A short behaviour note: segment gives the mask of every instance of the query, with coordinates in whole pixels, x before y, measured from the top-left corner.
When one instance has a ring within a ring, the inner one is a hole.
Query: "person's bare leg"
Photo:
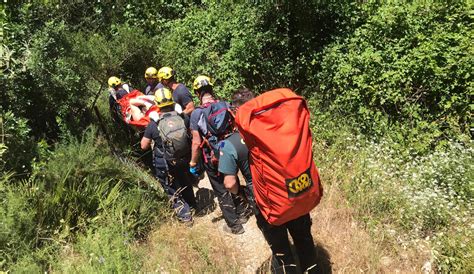
[[[153,99],[149,100],[151,99],[149,98],[154,98],[154,96],[139,96],[139,97],[131,99],[130,100],[130,105],[136,106],[139,107],[145,107],[146,111],[154,104]]]
[[[144,115],[140,109],[140,108],[136,106],[131,104],[130,106],[130,110],[132,117],[132,119],[133,121],[137,121],[144,117]]]
[[[132,107],[132,105],[138,107],[143,106],[145,105],[144,100],[137,98],[133,98],[129,100],[129,103]]]

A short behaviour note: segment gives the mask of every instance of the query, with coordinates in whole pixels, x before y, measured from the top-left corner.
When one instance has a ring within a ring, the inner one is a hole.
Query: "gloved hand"
[[[197,177],[199,176],[199,174],[197,166],[194,166],[189,168],[190,173]]]

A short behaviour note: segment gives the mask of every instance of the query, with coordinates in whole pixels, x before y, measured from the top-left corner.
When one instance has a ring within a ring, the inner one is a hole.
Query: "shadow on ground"
[[[195,194],[196,200],[199,210],[196,214],[196,215],[200,216],[204,216],[211,213],[212,212],[216,209],[216,204],[214,200],[215,196],[214,191],[206,188],[199,188]]]
[[[316,259],[316,263],[314,267],[310,268],[309,273],[326,274],[332,274],[332,264],[330,260],[330,256],[328,251],[320,243],[316,243],[315,248]],[[275,263],[272,264],[272,255],[255,271],[259,274],[264,273],[301,273],[301,269],[299,265],[286,267],[284,271],[281,267],[274,267]],[[293,255],[294,253],[294,246],[292,246]]]

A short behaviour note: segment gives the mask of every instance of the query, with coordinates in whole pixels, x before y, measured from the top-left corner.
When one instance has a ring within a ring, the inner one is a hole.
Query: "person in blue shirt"
[[[176,81],[176,72],[172,68],[168,67],[161,67],[158,72],[158,78],[161,83],[166,87],[172,90],[172,94],[174,102],[182,107],[183,113],[189,116],[191,115],[191,113],[195,108],[191,93],[187,87],[183,84]]]
[[[191,113],[190,126],[192,137],[192,147],[191,160],[189,163],[190,171],[196,176],[198,175],[197,170],[198,162],[202,161],[205,170],[211,184],[213,190],[218,199],[219,205],[226,223],[223,228],[224,231],[234,234],[241,234],[245,232],[243,225],[249,219],[245,216],[246,209],[241,198],[229,192],[225,187],[223,174],[218,171],[218,166],[211,159],[211,149],[202,147],[203,140],[208,136],[208,130],[203,107],[198,107]],[[207,76],[201,75],[196,78],[193,85],[193,88],[200,101],[201,106],[217,102],[213,90],[213,85]]]
[[[249,165],[249,151],[244,141],[236,129],[235,131],[224,139],[220,144],[218,170],[224,177],[224,186],[233,194],[241,196],[247,201],[254,211],[254,213],[257,213],[253,191],[252,177]],[[232,106],[235,110],[244,102],[254,98],[253,94],[250,90],[246,89],[233,96]],[[239,183],[238,173],[240,170],[245,180],[247,186],[243,187]]]

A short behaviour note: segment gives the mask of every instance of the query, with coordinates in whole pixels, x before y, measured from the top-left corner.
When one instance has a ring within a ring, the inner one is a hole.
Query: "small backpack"
[[[203,108],[203,112],[206,122],[208,132],[207,135],[210,136],[215,136],[219,138],[223,136],[229,132],[232,126],[234,120],[227,102],[218,100],[204,105],[200,107]]]
[[[263,216],[270,224],[281,225],[308,213],[319,203],[322,196],[322,187],[320,183],[319,174],[313,159],[312,144],[312,138],[309,123],[310,115],[305,100],[288,89],[282,88],[266,92],[240,106],[236,115],[236,124],[249,150],[249,157],[253,183],[255,200]]]
[[[227,134],[231,133],[233,128],[234,118],[230,110],[228,102],[222,101],[217,100],[206,104],[202,106],[204,118],[206,122],[207,134],[204,138],[203,144],[207,145],[210,149],[210,155],[207,155],[215,165],[218,161],[219,149],[219,145],[220,141],[224,139]],[[206,156],[205,159],[207,161]]]
[[[160,136],[162,140],[162,148],[157,147],[158,151],[163,154],[166,160],[176,161],[182,159],[190,153],[191,149],[190,140],[187,129],[185,125],[184,120],[177,112],[173,111],[165,113],[161,113],[158,122],[158,131]]]

